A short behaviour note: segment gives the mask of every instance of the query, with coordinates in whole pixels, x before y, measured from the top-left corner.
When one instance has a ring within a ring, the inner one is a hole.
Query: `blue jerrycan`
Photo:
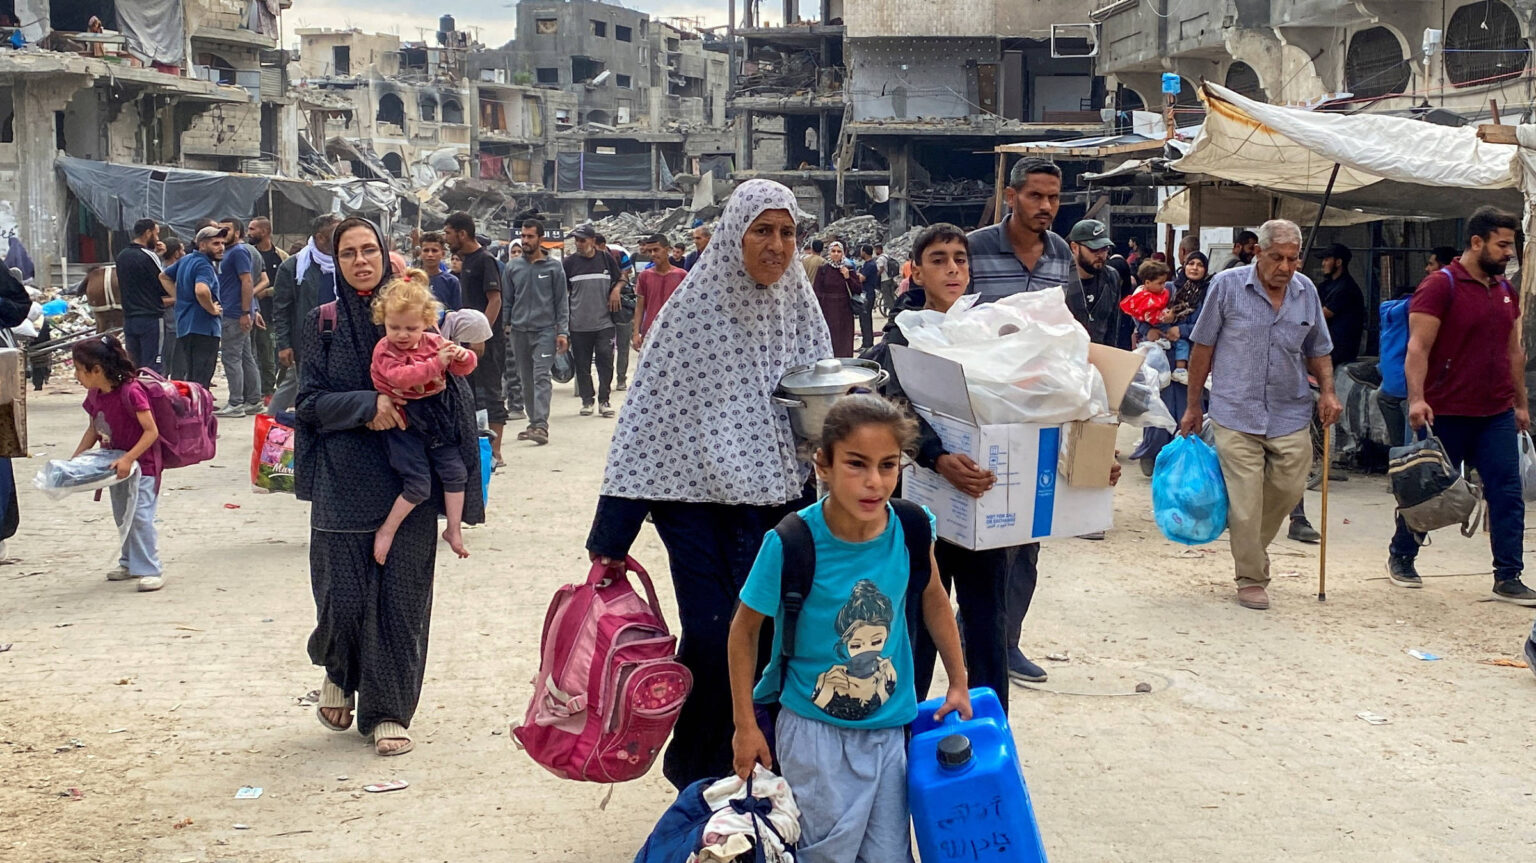
[[[931,717],[943,703],[942,696],[921,703],[917,720],[913,723],[908,762],[909,804],[921,861],[925,863],[948,861],[990,861],[994,863],[1044,863],[1047,859],[1017,755],[1017,749],[998,698],[990,688],[972,689],[973,719],[964,722],[953,712],[936,724]]]

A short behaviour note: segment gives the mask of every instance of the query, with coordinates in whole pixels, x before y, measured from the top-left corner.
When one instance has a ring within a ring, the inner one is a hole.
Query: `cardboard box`
[[[26,404],[26,383],[25,376],[27,368],[25,352],[15,348],[0,349],[0,458],[29,458],[27,435]]]
[[[1119,423],[1085,422],[1068,423],[1061,449],[1058,468],[1062,478],[1069,485],[1082,488],[1109,488],[1111,468],[1114,462],[1115,447]]]
[[[903,472],[903,497],[928,506],[936,515],[940,537],[963,547],[976,550],[1015,546],[1044,539],[1070,537],[1111,528],[1113,519],[1113,488],[1108,486],[1108,462],[1104,462],[1103,486],[1068,485],[1059,464],[1065,444],[1080,425],[1072,473],[1084,478],[1105,455],[1103,432],[1087,426],[1109,429],[1107,459],[1113,459],[1114,425],[1079,423],[1056,425],[1014,424],[983,424],[977,423],[960,363],[894,345],[890,352],[902,386],[915,409],[937,431],[949,452],[964,454],[997,476],[997,486],[977,499],[956,489],[938,473],[911,464]],[[1112,407],[1117,407],[1142,360],[1138,355],[1110,348],[1090,352],[1090,362],[1100,369]]]

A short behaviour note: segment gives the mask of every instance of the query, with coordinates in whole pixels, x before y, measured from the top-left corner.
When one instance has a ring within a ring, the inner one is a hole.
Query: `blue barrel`
[[[482,436],[479,440],[480,458],[480,470],[482,485],[483,500],[488,502],[488,493],[490,481],[492,475],[494,463],[490,438]]]
[[[1047,859],[1017,755],[1016,746],[996,694],[988,688],[972,689],[973,719],[962,720],[953,712],[936,724],[931,718],[944,701],[941,697],[920,704],[918,719],[913,723],[908,764],[909,804],[921,861],[928,863],[961,860],[982,860],[1000,863],[1044,863]]]

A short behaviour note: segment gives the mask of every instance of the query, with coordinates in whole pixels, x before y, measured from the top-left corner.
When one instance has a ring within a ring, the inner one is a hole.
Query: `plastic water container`
[[[998,863],[1043,863],[1047,859],[1018,758],[1016,746],[997,695],[988,688],[972,689],[973,719],[962,720],[953,712],[936,724],[931,718],[944,701],[937,697],[921,704],[909,748],[908,779],[909,804],[921,861],[928,863],[975,861]]]
[[[480,470],[482,486],[483,500],[488,502],[488,491],[494,463],[490,438],[482,436],[479,440],[480,458]]]

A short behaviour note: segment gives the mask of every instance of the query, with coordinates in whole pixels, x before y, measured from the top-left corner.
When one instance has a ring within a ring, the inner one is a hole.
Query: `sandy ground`
[[[673,795],[658,773],[619,787],[603,809],[604,787],[555,780],[510,744],[507,727],[526,707],[544,608],[554,589],[586,573],[583,545],[612,420],[579,417],[569,387],[556,388],[552,446],[508,445],[509,467],[492,481],[490,524],[469,533],[470,560],[441,557],[432,648],[412,755],[381,760],[356,733],[326,733],[303,698],[322,679],[303,651],[314,613],[306,567],[307,506],[287,496],[252,494],[246,478],[252,420],[227,421],[218,460],[169,475],[160,511],[168,587],[154,595],[102,578],[115,554],[110,508],[81,495],[53,503],[28,485],[44,457],[67,455],[84,427],[78,387],[56,384],[31,401],[33,460],[17,462],[23,523],[0,574],[0,672],[0,861],[627,861]],[[1426,590],[1395,590],[1381,576],[1391,505],[1383,479],[1354,476],[1333,491],[1329,602],[1315,601],[1316,549],[1277,542],[1273,610],[1261,614],[1235,606],[1225,543],[1190,551],[1161,540],[1151,522],[1147,482],[1132,465],[1118,497],[1117,527],[1105,542],[1050,542],[1024,645],[1052,674],[1038,692],[1015,687],[1013,720],[1042,831],[1056,861],[1481,861],[1522,859],[1536,852],[1529,718],[1536,712],[1536,682],[1528,671],[1481,663],[1516,656],[1532,611],[1489,601],[1488,545],[1446,533],[1420,558]],[[665,555],[648,529],[634,552],[656,575],[669,608]],[[411,782],[406,791],[366,795],[363,784],[399,778]],[[264,788],[259,800],[234,799],[241,785]],[[1379,727],[1355,718],[1363,710],[1391,718]],[[1413,647],[1445,657],[1429,663],[1404,654]]]

